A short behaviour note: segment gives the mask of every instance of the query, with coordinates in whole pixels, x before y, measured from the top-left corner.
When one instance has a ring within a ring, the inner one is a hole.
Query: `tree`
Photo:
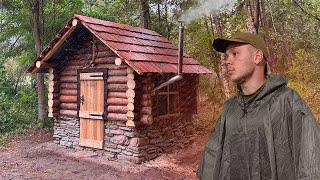
[[[221,54],[220,57],[219,75],[220,81],[223,87],[224,92],[225,96],[229,99],[232,95],[227,78],[226,77],[226,71],[227,73],[226,66],[226,58],[225,54]],[[213,16],[214,22],[216,30],[218,37],[222,38],[223,36],[223,29],[220,16],[218,15],[220,14],[216,14],[214,15]]]
[[[140,27],[142,27],[148,29],[149,27],[150,14],[149,11],[149,4],[148,0],[141,0],[139,1],[140,5]]]
[[[38,0],[33,0],[31,6],[32,17],[33,23],[33,32],[35,40],[35,48],[37,56],[39,56],[41,52],[41,46],[40,27],[40,1]],[[38,117],[41,121],[43,126],[45,120],[47,119],[46,111],[45,98],[45,93],[44,74],[42,73],[37,73],[37,80],[38,100]]]

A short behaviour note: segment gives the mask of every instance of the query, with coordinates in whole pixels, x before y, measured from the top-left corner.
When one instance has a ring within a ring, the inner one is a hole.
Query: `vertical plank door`
[[[79,98],[80,104],[79,114],[80,120],[80,138],[79,145],[82,146],[95,148],[102,149],[104,140],[104,121],[103,117],[104,109],[104,78],[103,72],[95,72],[91,73],[79,73],[80,87],[80,100]]]

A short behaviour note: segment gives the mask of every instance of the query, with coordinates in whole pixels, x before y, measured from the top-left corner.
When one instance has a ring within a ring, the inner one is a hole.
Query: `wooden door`
[[[79,108],[80,126],[80,140],[79,142],[80,146],[90,147],[95,148],[102,149],[104,140],[104,98],[104,72],[95,72],[91,73],[79,73],[80,87],[79,102],[80,110]]]

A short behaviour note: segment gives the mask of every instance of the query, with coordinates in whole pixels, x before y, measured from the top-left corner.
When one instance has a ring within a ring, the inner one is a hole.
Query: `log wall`
[[[51,109],[58,111],[50,114],[50,115],[57,118],[63,117],[74,118],[78,117],[78,77],[77,70],[83,69],[87,70],[94,69],[107,69],[108,73],[106,81],[106,90],[105,103],[107,107],[105,109],[107,115],[107,119],[113,121],[127,121],[128,119],[133,120],[134,117],[133,112],[128,110],[127,106],[130,100],[126,93],[128,89],[134,90],[135,80],[134,82],[133,70],[128,67],[123,61],[121,64],[121,59],[108,48],[98,40],[93,40],[90,34],[89,35],[81,38],[73,45],[67,49],[68,54],[61,58],[63,62],[59,67],[59,69],[55,69],[56,76],[60,79],[54,79],[52,87],[54,86],[53,90],[55,94],[50,94],[53,102],[49,101],[53,104]],[[96,47],[92,46],[93,42],[96,42]],[[118,57],[117,65],[114,63]]]

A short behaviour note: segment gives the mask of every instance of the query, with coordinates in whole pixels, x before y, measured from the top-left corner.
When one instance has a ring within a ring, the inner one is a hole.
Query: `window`
[[[179,113],[179,98],[178,100],[179,95],[178,86],[178,82],[176,82],[159,90],[154,94],[152,96],[152,107],[154,115],[154,117]],[[152,77],[153,87],[154,88],[165,82],[174,76],[174,74],[166,74],[162,75],[155,75]]]

